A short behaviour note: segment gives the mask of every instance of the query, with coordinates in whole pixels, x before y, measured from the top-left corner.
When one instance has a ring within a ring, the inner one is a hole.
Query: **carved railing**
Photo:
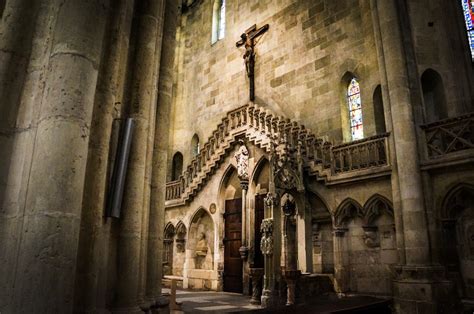
[[[333,174],[387,165],[387,134],[382,135],[342,145],[334,146],[330,143],[318,138],[302,125],[272,113],[267,110],[256,105],[245,105],[230,112],[225,116],[204,145],[197,156],[192,160],[178,180],[166,183],[166,200],[189,199],[200,187],[226,153],[232,146],[238,136],[246,136],[248,140],[270,153],[271,145],[285,147],[286,154],[290,151],[291,159],[301,153],[306,168],[311,168],[311,173],[322,177],[326,180]],[[276,155],[282,153],[282,149],[276,149]]]
[[[166,187],[166,192],[165,199],[167,200],[176,199],[180,198],[182,193],[183,187],[182,181],[180,180],[175,180],[177,181],[173,181],[167,182]]]
[[[388,158],[387,149],[388,145],[387,141],[388,137],[387,133],[379,135],[345,144],[335,146],[332,148],[333,160],[333,172],[338,173],[366,169],[374,167],[387,165]]]
[[[421,126],[425,133],[427,153],[429,158],[437,158],[452,153],[474,148],[474,113],[470,113],[458,117],[445,119],[432,123]]]

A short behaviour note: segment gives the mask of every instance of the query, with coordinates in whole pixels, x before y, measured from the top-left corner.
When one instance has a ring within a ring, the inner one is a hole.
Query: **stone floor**
[[[240,294],[224,292],[202,291],[177,290],[177,302],[182,304],[180,310],[171,311],[172,314],[191,313],[200,312],[198,313],[215,312],[221,313],[247,311],[259,309],[262,307],[249,304],[250,297]],[[163,293],[169,293],[171,290],[163,288]]]
[[[269,310],[262,309],[261,307],[249,304],[250,297],[234,293],[206,291],[177,290],[177,302],[181,303],[181,309],[172,311],[171,314],[194,313],[281,313],[286,314],[303,313],[307,314],[312,313],[349,313],[380,314],[391,313],[390,307],[391,301],[377,298],[360,296],[339,299],[334,296],[323,296],[315,298],[311,303],[301,304],[289,307],[283,306],[280,308]],[[163,289],[163,293],[170,293],[169,289]]]

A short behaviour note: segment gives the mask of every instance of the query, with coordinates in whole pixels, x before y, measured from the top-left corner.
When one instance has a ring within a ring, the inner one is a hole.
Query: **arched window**
[[[461,0],[462,4],[463,12],[464,15],[467,32],[469,44],[471,52],[471,57],[474,61],[474,0]]]
[[[376,133],[381,134],[386,132],[385,118],[384,116],[383,101],[381,87],[381,85],[379,85],[374,89],[373,100],[374,111],[375,125]]]
[[[199,154],[200,150],[199,142],[199,138],[197,134],[194,134],[194,135],[191,141],[191,149],[192,155],[193,157]]]
[[[360,91],[360,87],[358,81],[354,77],[349,83],[347,90],[347,100],[349,109],[351,133],[351,137],[353,141],[358,140],[363,138],[363,132],[362,111]]]
[[[428,123],[440,120],[448,117],[446,105],[446,101],[444,92],[444,88],[441,76],[435,71],[431,69],[427,69],[421,76],[421,81],[426,117],[426,122]]]
[[[183,169],[183,156],[180,152],[176,152],[173,157],[172,164],[172,168],[171,179],[172,181],[177,180],[182,173]]]
[[[223,39],[225,35],[225,0],[215,0],[214,3],[213,7],[212,26],[212,34],[211,43],[213,44],[219,40]]]

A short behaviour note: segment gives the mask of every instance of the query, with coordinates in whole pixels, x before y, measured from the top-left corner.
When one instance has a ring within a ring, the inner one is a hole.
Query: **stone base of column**
[[[165,296],[161,296],[159,297],[158,297],[154,304],[150,309],[151,313],[154,314],[165,314],[170,313],[170,306],[169,297]]]
[[[277,297],[273,291],[271,290],[263,290],[261,298],[261,306],[264,308],[272,308],[276,307],[280,305]]]
[[[411,314],[420,313],[458,313],[460,304],[452,282],[446,279],[445,270],[443,266],[399,266],[395,268],[396,272],[396,277],[393,282],[394,284],[394,299],[395,313]]]

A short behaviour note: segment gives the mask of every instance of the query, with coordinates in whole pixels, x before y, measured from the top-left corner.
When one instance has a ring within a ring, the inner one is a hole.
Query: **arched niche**
[[[314,273],[334,273],[334,251],[333,228],[331,215],[328,208],[323,200],[316,194],[310,191],[306,193],[307,204],[311,218],[311,242],[307,243],[307,245],[311,245],[312,251],[312,268]]]
[[[196,134],[194,134],[191,140],[191,157],[193,158],[199,154],[200,150],[200,143],[199,136]]]
[[[190,268],[195,269],[199,269],[212,270],[214,261],[214,241],[215,243],[214,224],[213,219],[205,209],[200,207],[193,216],[190,224],[188,240],[186,245],[190,255]]]
[[[172,223],[168,222],[165,227],[164,231],[163,244],[163,271],[164,275],[171,275],[173,270],[174,249],[173,251],[174,241],[175,229]]]
[[[376,134],[381,134],[386,132],[386,128],[384,112],[383,103],[382,90],[381,85],[377,85],[377,86],[374,91],[373,96],[374,117],[375,121],[375,126]]]
[[[173,181],[178,180],[178,179],[181,175],[183,171],[183,154],[182,156],[181,152],[176,152],[173,156],[172,162],[171,179]]]
[[[447,270],[448,276],[455,284],[458,293],[461,298],[474,299],[474,198],[474,185],[471,184],[461,183],[452,188],[446,195],[444,199],[440,214],[441,224],[442,248],[442,260]]]
[[[427,123],[434,122],[448,117],[448,113],[445,94],[443,81],[439,73],[432,69],[428,69],[424,71],[421,77],[421,83],[423,95],[424,108],[425,112],[425,119]]]

